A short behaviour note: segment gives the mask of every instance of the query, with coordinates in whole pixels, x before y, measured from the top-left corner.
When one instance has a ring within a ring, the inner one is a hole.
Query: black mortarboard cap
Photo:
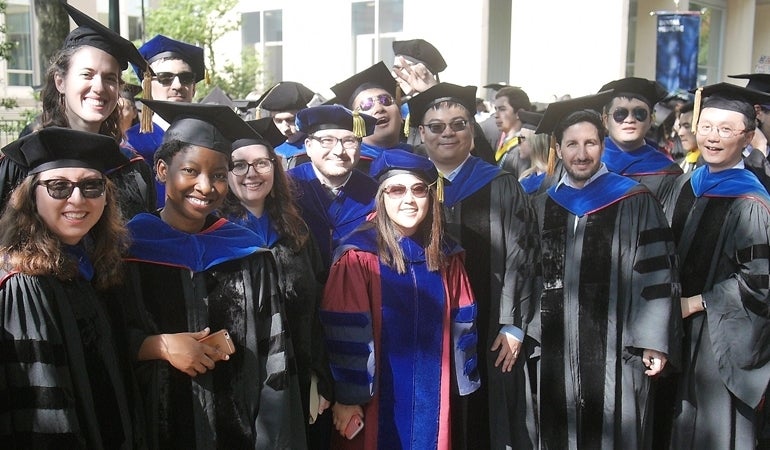
[[[265,92],[258,100],[258,107],[261,109],[275,112],[300,110],[306,108],[308,103],[313,99],[314,92],[302,84],[297,82],[289,81],[283,81],[278,83]]]
[[[74,47],[82,45],[88,45],[104,51],[113,56],[118,62],[123,71],[127,68],[129,62],[136,67],[140,67],[142,71],[137,71],[139,79],[143,79],[143,74],[148,64],[133,43],[89,16],[63,1],[62,5],[70,16],[78,26],[75,30],[71,31],[64,41],[63,48]]]
[[[198,103],[207,104],[223,105],[232,109],[235,108],[235,105],[228,95],[218,86],[216,86]]]
[[[490,83],[483,86],[482,87],[487,89],[491,89],[497,91],[505,87],[509,86],[507,83],[503,82],[499,82],[497,83]]]
[[[658,102],[665,98],[668,94],[667,90],[657,81],[636,77],[629,77],[621,79],[615,80],[606,84],[599,89],[599,92],[610,90],[614,91],[614,98],[624,94],[634,94],[645,99],[651,107]]]
[[[541,113],[536,112],[528,111],[522,109],[517,112],[518,116],[522,123],[522,128],[524,128],[532,130],[536,130],[538,126],[544,115]]]
[[[369,115],[351,111],[343,106],[339,105],[322,105],[304,109],[299,111],[296,116],[296,124],[299,130],[308,134],[311,134],[319,130],[328,129],[343,129],[352,131],[358,137],[362,137],[370,135],[374,132],[374,128],[376,124],[376,119]]]
[[[370,169],[370,173],[372,177],[380,182],[389,177],[399,173],[413,173],[429,184],[433,184],[438,179],[438,172],[434,165],[428,158],[414,153],[399,149],[384,151],[372,163]]]
[[[255,108],[258,104],[258,100],[240,99],[232,100],[235,107],[242,111],[246,111],[250,109]]]
[[[383,89],[390,94],[395,97],[397,84],[390,71],[384,63],[381,61],[330,88],[339,101],[344,101],[346,107],[351,108],[356,96],[366,89],[379,88]]]
[[[583,110],[590,110],[600,114],[603,108],[615,95],[614,91],[608,90],[591,95],[550,103],[547,107],[537,128],[535,133],[546,133],[551,134],[562,120],[571,113]]]
[[[138,94],[142,92],[142,87],[138,85],[129,83],[126,83],[121,86],[121,92],[126,93],[129,97],[133,98],[137,96]]]
[[[770,94],[724,82],[714,84],[702,87],[692,90],[695,95],[693,124],[697,124],[702,107],[711,107],[733,111],[740,113],[752,120],[756,118],[753,104],[770,104]],[[702,103],[709,102],[702,105]]]
[[[415,126],[422,124],[425,113],[434,105],[445,101],[452,101],[463,105],[468,111],[472,118],[475,114],[476,86],[461,86],[449,83],[442,82],[435,85],[423,92],[411,98],[408,103],[409,109],[409,122]]]
[[[747,79],[749,80],[746,86],[746,88],[767,93],[770,93],[770,74],[766,73],[754,73],[752,74],[729,75],[727,76],[731,78],[742,79]]]
[[[440,52],[430,43],[422,39],[412,39],[414,40],[397,41],[393,41],[392,46],[393,51],[396,56],[402,56],[409,61],[417,63],[423,63],[431,73],[436,74],[441,72],[446,69],[447,65]]]
[[[164,143],[175,139],[188,144],[209,148],[229,155],[231,151],[231,145],[233,141],[246,138],[262,139],[257,132],[250,127],[229,107],[222,105],[142,100],[150,108],[170,124],[163,137]]]
[[[195,80],[198,82],[204,79],[205,75],[204,50],[199,47],[169,38],[159,34],[154,37],[142,45],[138,50],[141,55],[150,63],[162,58],[177,58],[183,60],[189,65],[196,76]],[[140,71],[136,65],[134,69],[141,80],[142,77]]]
[[[128,164],[129,160],[122,154],[117,143],[113,137],[60,127],[47,127],[28,135],[7,145],[1,150],[4,155],[19,165],[28,169],[29,175],[52,169],[76,167],[93,169],[103,173],[122,166]]]
[[[252,128],[266,141],[274,148],[282,144],[286,141],[286,137],[276,126],[271,116],[259,119],[247,121],[245,122]],[[234,143],[234,148],[238,148],[237,147]]]

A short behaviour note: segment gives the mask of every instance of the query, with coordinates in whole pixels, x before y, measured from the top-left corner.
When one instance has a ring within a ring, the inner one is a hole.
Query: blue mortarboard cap
[[[196,77],[196,82],[203,80],[205,75],[204,50],[199,47],[169,38],[159,34],[154,37],[139,48],[139,52],[150,64],[155,61],[162,58],[177,58],[182,60],[189,64]],[[141,80],[142,75],[135,65],[134,70]]]
[[[369,115],[356,112],[355,113],[340,105],[321,105],[300,110],[296,116],[296,124],[299,130],[308,134],[311,134],[319,130],[330,129],[343,129],[352,131],[356,136],[361,137],[367,136],[373,134],[376,123],[376,119]]]
[[[98,134],[59,127],[48,127],[28,135],[9,144],[1,149],[4,155],[19,165],[28,169],[29,175],[47,170],[61,168],[79,167],[92,169],[104,172],[120,167],[129,163],[128,159],[122,154],[117,143],[114,138]]]
[[[429,184],[433,184],[438,179],[438,174],[437,170],[431,161],[423,156],[399,149],[393,149],[381,153],[372,163],[370,168],[370,172],[375,179],[380,182],[389,177],[401,173],[410,173],[415,175]]]

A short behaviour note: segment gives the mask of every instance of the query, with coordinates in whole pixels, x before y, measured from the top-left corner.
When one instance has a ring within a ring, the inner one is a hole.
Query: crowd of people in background
[[[770,168],[768,153],[770,74],[743,74],[747,86],[723,82],[671,94],[656,81],[635,77],[598,81],[596,94],[556,101],[538,109],[522,87],[494,83],[491,103],[477,97],[478,88],[439,80],[447,64],[436,47],[421,39],[393,42],[394,62],[380,62],[330,87],[336,98],[325,101],[299,81],[280,81],[261,94],[248,121],[228,99],[194,103],[196,85],[205,78],[204,49],[159,34],[139,48],[66,3],[76,25],[48,68],[40,120],[0,155],[0,389],[5,399],[0,416],[0,444],[3,448],[502,449],[756,449],[770,446],[770,420],[765,399],[770,381]],[[121,74],[130,64],[145,88],[124,83]]]

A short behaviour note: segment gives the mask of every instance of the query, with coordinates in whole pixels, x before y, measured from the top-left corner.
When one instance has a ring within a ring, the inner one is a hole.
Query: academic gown
[[[605,150],[602,157],[602,161],[611,172],[628,177],[646,186],[660,202],[669,194],[678,176],[683,173],[681,167],[658,149],[646,143],[638,149],[628,152],[621,150],[608,136],[605,140]]]
[[[752,147],[749,147],[750,151],[748,155],[743,158],[745,168],[754,174],[766,190],[770,193],[770,162],[762,152]]]
[[[481,389],[469,397],[469,423],[467,427],[469,447],[499,449],[509,445],[515,448],[533,448],[536,444],[532,399],[527,393],[530,388],[525,369],[526,354],[518,358],[511,372],[503,373],[494,364],[499,352],[489,350],[503,325],[513,325],[527,333],[528,325],[534,314],[536,288],[534,278],[539,262],[539,238],[535,214],[529,199],[514,176],[476,157],[467,160],[453,181],[444,185],[446,232],[466,250],[466,268],[478,304],[479,362],[482,384]],[[525,338],[524,347],[527,347],[529,338]]]
[[[317,242],[324,265],[328,269],[331,265],[333,252],[340,242],[342,238],[349,234],[366,219],[367,215],[374,209],[374,199],[377,188],[377,182],[355,168],[349,180],[340,190],[339,194],[333,197],[330,191],[321,184],[314,171],[311,163],[306,163],[293,169],[288,172],[297,185],[297,196],[296,200],[304,220],[308,225]]]
[[[683,353],[683,372],[680,377],[671,445],[671,449],[754,449],[756,409],[770,381],[770,316],[768,312],[768,249],[770,245],[770,199],[754,175],[744,169],[729,169],[711,175],[705,165],[682,177],[675,187],[674,193],[666,202],[666,209],[676,239],[681,267],[682,295],[687,297],[702,294],[706,304],[706,311],[696,313],[685,319],[685,345]]]
[[[0,415],[0,448],[130,449],[142,447],[141,437],[134,435],[131,409],[127,387],[131,385],[118,358],[109,319],[89,281],[80,277],[66,282],[49,276],[34,276],[0,271],[0,321],[2,328],[0,340],[0,390],[3,394],[2,411]]]
[[[313,236],[310,234],[306,243],[298,252],[294,252],[288,245],[287,241],[273,227],[267,213],[259,218],[247,211],[246,218],[231,218],[231,221],[254,232],[259,238],[257,245],[270,250],[276,262],[280,291],[283,296],[289,330],[296,357],[298,377],[304,416],[308,418],[311,375],[318,376],[318,392],[330,401],[333,397],[331,375],[323,339],[323,331],[318,314],[326,271]]]
[[[143,157],[146,163],[150,166],[152,175],[154,168],[154,155],[157,149],[162,145],[165,132],[159,125],[153,122],[151,133],[140,133],[140,124],[135,125],[126,130],[126,138],[131,146]],[[152,176],[152,180],[155,186],[156,204],[158,208],[163,207],[165,203],[165,185],[159,182]],[[145,211],[146,212],[152,212],[155,208]]]
[[[293,135],[291,140],[287,140],[275,148],[275,152],[282,157],[283,163],[285,169],[290,169],[309,161],[304,143],[307,134],[299,131]]]
[[[410,237],[402,238],[399,243],[407,260],[406,273],[402,275],[380,262],[377,254],[376,233],[372,223],[367,223],[347,239],[339,249],[326,286],[321,311],[335,384],[336,401],[348,405],[363,405],[365,427],[351,442],[335,433],[332,449],[411,449],[418,450],[463,448],[453,444],[456,421],[461,413],[458,398],[479,389],[476,354],[475,306],[472,293],[464,271],[461,248],[447,242],[444,247],[449,266],[438,272],[427,271],[423,244]]]
[[[210,217],[201,233],[189,234],[173,229],[154,214],[141,214],[128,223],[133,242],[127,260],[126,314],[131,332],[129,342],[131,354],[136,356],[145,337],[163,333],[195,332],[209,326],[212,333],[222,329],[227,329],[236,349],[230,360],[217,362],[215,368],[193,378],[175,368],[165,360],[137,361],[137,378],[145,400],[148,447],[153,448],[209,449],[214,448],[301,449],[306,447],[304,427],[292,345],[285,328],[286,317],[278,286],[273,258],[254,244],[257,238],[252,232],[225,220]]]
[[[129,146],[121,146],[120,151],[129,159],[129,163],[113,170],[106,175],[116,185],[118,203],[123,216],[127,220],[139,213],[153,211],[155,207],[155,198],[154,177],[151,169],[145,162],[141,156]],[[27,169],[20,166],[10,159],[4,156],[0,156],[0,200],[0,211],[4,208],[8,201],[11,192],[27,175]]]
[[[631,449],[650,448],[652,423],[651,378],[644,374],[643,349],[651,349],[667,354],[668,365],[678,365],[681,317],[673,237],[659,203],[644,186],[614,173],[606,173],[580,190],[562,185],[535,199],[541,229],[544,289],[536,322],[540,323],[540,376],[539,383],[540,449],[620,448]]]

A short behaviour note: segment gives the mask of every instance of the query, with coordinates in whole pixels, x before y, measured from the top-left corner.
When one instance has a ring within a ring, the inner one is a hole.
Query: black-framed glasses
[[[740,130],[734,130],[729,127],[716,127],[711,124],[707,123],[702,123],[697,125],[697,133],[702,136],[709,135],[712,131],[716,130],[719,137],[726,139],[734,137],[743,133],[747,131],[746,129]]]
[[[232,167],[230,171],[237,176],[242,176],[248,174],[249,168],[253,168],[256,173],[261,174],[269,173],[273,168],[273,160],[270,158],[260,158],[249,163],[243,160],[238,160],[233,162]]]
[[[448,126],[453,132],[458,132],[462,131],[466,129],[468,125],[468,121],[463,119],[453,120],[450,124],[439,122],[424,124],[422,125],[427,128],[434,134],[439,134],[443,133]]]
[[[407,190],[411,191],[412,196],[416,198],[426,198],[429,192],[429,186],[424,183],[417,183],[408,187],[402,184],[392,184],[384,187],[382,191],[392,199],[402,199],[406,194]]]
[[[106,179],[102,178],[98,179],[85,179],[77,182],[73,182],[69,180],[62,179],[40,180],[37,184],[46,187],[47,192],[50,197],[57,200],[62,200],[70,198],[76,187],[80,190],[81,196],[88,199],[95,199],[104,195],[106,188]]]
[[[360,139],[354,136],[339,138],[332,136],[320,136],[309,135],[308,137],[319,142],[322,147],[327,149],[331,149],[337,146],[338,142],[345,149],[355,149],[359,145]]]
[[[365,112],[371,110],[375,105],[376,102],[386,107],[392,105],[394,102],[394,98],[389,94],[385,93],[372,97],[367,98],[362,101],[358,107],[359,110]]]
[[[631,111],[627,108],[622,107],[618,107],[612,112],[612,117],[615,122],[619,124],[623,122],[631,113],[635,119],[640,122],[644,122],[649,116],[649,112],[645,108],[639,107],[633,108]]]
[[[153,79],[157,80],[161,85],[166,87],[171,85],[174,81],[175,78],[178,78],[181,85],[190,85],[195,82],[196,74],[188,71],[186,72],[175,73],[169,72],[158,72]]]

